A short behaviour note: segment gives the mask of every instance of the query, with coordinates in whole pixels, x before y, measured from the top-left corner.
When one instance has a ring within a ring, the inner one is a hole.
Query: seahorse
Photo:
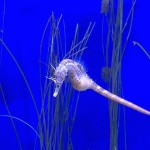
[[[91,89],[101,95],[113,101],[121,104],[137,111],[147,115],[150,115],[150,111],[147,110],[133,103],[118,96],[110,92],[103,88],[92,80],[87,74],[83,66],[79,63],[70,59],[63,59],[59,64],[57,68],[55,69],[54,73],[54,77],[48,78],[54,81],[55,85],[55,90],[53,96],[55,97],[57,96],[62,85],[66,77],[68,76],[72,84],[73,88],[79,91],[84,91],[90,89]]]

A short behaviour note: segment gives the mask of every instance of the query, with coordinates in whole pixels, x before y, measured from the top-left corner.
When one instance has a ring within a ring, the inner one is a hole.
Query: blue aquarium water
[[[55,0],[51,1],[36,1],[32,0],[20,1],[15,1],[1,0],[0,3],[0,150],[17,150],[21,149],[26,150],[47,150],[108,150],[150,150],[150,116],[138,112],[134,110],[121,105],[111,104],[108,99],[91,90],[81,92],[78,100],[78,92],[70,87],[69,80],[67,77],[57,98],[53,98],[54,87],[54,83],[46,77],[52,77],[54,71],[53,67],[57,67],[63,58],[69,58],[75,60],[83,65],[89,76],[99,85],[114,92],[128,100],[150,111],[150,70],[150,58],[149,37],[150,33],[149,10],[149,1],[136,0],[132,2],[128,0],[119,3],[114,0],[114,8],[111,8],[113,0],[93,1],[59,1]],[[117,49],[124,53],[120,54],[119,52],[113,53]],[[117,58],[121,58],[121,62],[117,62]],[[68,53],[72,46],[74,50]],[[108,46],[109,52],[108,56],[106,50]],[[110,10],[114,10],[113,16]],[[117,11],[120,11],[117,18]],[[133,44],[133,40],[138,43]],[[115,56],[112,61],[112,55]],[[84,37],[87,32],[88,36]],[[76,36],[73,43],[74,35]],[[83,52],[82,57],[79,56]],[[115,66],[119,63],[119,67]],[[117,82],[117,89],[115,86]]]

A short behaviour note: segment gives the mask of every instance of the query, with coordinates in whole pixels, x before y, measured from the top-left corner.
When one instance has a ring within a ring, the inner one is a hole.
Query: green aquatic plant
[[[111,75],[111,68],[109,67],[102,67],[102,71],[101,75],[104,82],[109,83],[109,82]]]
[[[0,117],[6,117],[10,118],[14,131],[19,145],[20,149],[22,149],[21,143],[20,140],[16,127],[13,119],[15,117],[12,116],[8,107],[7,104],[4,93],[2,87],[1,83],[0,86],[0,90],[2,95],[2,99],[3,98],[6,109],[7,109],[8,115],[0,115]]]
[[[104,14],[102,24],[102,47],[105,63],[105,67],[102,68],[102,78],[108,82],[107,86],[109,90],[110,91],[115,94],[121,96],[123,96],[122,86],[121,79],[121,66],[122,58],[128,42],[131,31],[133,19],[134,12],[134,8],[136,1],[132,1],[132,6],[124,25],[123,24],[123,0],[118,0],[117,2],[117,6],[116,11],[114,5],[116,5],[116,1],[112,0],[103,0],[102,2],[101,9],[101,13],[103,13]],[[111,101],[110,103],[109,101],[109,108],[110,128],[110,150],[117,150],[118,148],[118,132],[119,128],[120,112],[119,106],[118,104]],[[125,110],[124,113],[124,129],[125,149],[127,149],[126,138],[125,117]],[[128,27],[129,25],[127,34],[125,38],[125,41],[122,41],[123,34],[128,24]],[[104,28],[105,24],[107,28],[107,32],[104,33]],[[106,37],[106,40],[104,40],[104,37]],[[129,22],[130,19],[130,24]]]
[[[32,90],[24,73],[18,62],[15,57],[2,39],[0,39],[0,43],[9,54],[16,65],[30,93],[34,107],[35,108],[38,120],[36,129],[29,124],[25,121],[17,117],[12,114],[7,106],[2,85],[0,85],[0,88],[5,105],[7,109],[8,114],[0,114],[0,117],[5,117],[10,118],[21,150],[23,149],[19,137],[19,135],[15,126],[14,120],[19,121],[30,128],[35,132],[36,136],[34,148],[36,148],[38,143],[40,143],[40,150],[47,149],[45,150],[66,149],[70,150],[74,148],[73,147],[71,137],[73,126],[75,120],[76,112],[77,107],[79,98],[79,94],[75,95],[69,82],[66,81],[64,86],[62,90],[57,98],[52,98],[52,94],[54,87],[53,83],[47,78],[52,76],[55,68],[59,62],[65,58],[75,59],[76,57],[80,58],[83,52],[86,48],[86,46],[92,31],[95,24],[90,23],[82,39],[80,42],[78,37],[79,31],[79,24],[76,25],[75,33],[70,50],[67,53],[66,46],[67,41],[65,34],[65,25],[63,21],[61,16],[56,20],[53,12],[48,20],[43,33],[40,46],[40,61],[47,65],[45,70],[40,62],[40,80],[41,98],[42,104],[40,111],[38,109],[35,98],[32,92]],[[47,47],[47,53],[44,48]],[[61,32],[63,28],[63,33]],[[46,36],[48,33],[48,38]],[[61,43],[65,43],[64,45]],[[43,44],[46,43],[46,45]]]
[[[42,60],[46,60],[46,64],[51,64],[51,67],[46,70],[45,77],[44,85],[42,79],[43,75],[42,74],[42,67],[40,73],[41,81],[41,87],[43,85],[43,89],[41,88],[42,102],[41,118],[45,121],[43,121],[44,131],[47,135],[44,140],[46,141],[46,149],[73,149],[72,143],[71,140],[71,134],[75,117],[77,105],[78,104],[79,94],[76,96],[74,96],[72,88],[69,82],[65,82],[65,84],[60,92],[58,97],[56,99],[56,103],[52,103],[54,102],[54,98],[52,97],[52,93],[54,89],[53,86],[53,82],[49,80],[48,81],[48,77],[52,77],[54,72],[55,68],[59,62],[65,58],[70,58],[75,59],[75,56],[76,57],[80,58],[83,52],[86,48],[86,45],[93,29],[94,25],[94,24],[90,23],[81,41],[78,41],[79,25],[77,24],[73,41],[70,49],[68,53],[66,51],[65,46],[66,48],[66,43],[62,41],[61,42],[61,37],[62,35],[60,29],[58,28],[60,23],[61,17],[57,20],[55,18],[53,13],[50,20],[49,20],[43,33],[40,49],[41,56],[42,56],[42,48],[44,37],[46,30],[48,30],[48,23],[50,26],[50,35],[48,43],[49,47],[47,54],[48,58],[46,59],[40,59]],[[64,32],[65,34],[65,27],[63,23]],[[62,43],[65,43],[63,47]],[[66,36],[64,39],[65,39],[66,42]]]
[[[5,16],[5,0],[3,2],[3,9],[1,6],[1,10],[3,10],[1,24],[2,22],[0,30],[1,35],[0,39],[3,40],[4,34],[4,30]],[[2,56],[2,44],[0,44],[0,64],[1,66]]]
[[[134,47],[136,45],[144,52],[146,56],[150,59],[150,53],[149,55],[147,51],[139,42],[133,41]]]

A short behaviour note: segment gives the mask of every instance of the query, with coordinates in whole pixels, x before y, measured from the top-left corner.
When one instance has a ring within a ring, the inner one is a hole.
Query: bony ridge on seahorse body
[[[67,76],[69,77],[72,84],[73,88],[79,91],[84,91],[88,89],[91,89],[100,94],[115,102],[119,103],[130,108],[142,113],[149,115],[150,115],[150,111],[147,110],[143,108],[120,97],[104,89],[100,86],[95,83],[86,73],[82,65],[79,63],[70,59],[65,59],[61,61],[59,65],[55,70],[54,74],[54,78],[48,78],[55,82],[55,91],[53,95],[55,98],[58,94],[59,90],[60,89],[62,84],[66,77]]]

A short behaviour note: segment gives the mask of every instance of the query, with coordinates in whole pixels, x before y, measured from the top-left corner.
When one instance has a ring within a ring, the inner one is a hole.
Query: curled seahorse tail
[[[100,94],[111,100],[113,100],[113,101],[121,104],[137,111],[147,115],[150,115],[150,111],[147,110],[139,106],[124,99],[114,94],[113,94],[110,92],[104,89],[95,83],[94,83],[92,87],[91,88],[91,89]]]

